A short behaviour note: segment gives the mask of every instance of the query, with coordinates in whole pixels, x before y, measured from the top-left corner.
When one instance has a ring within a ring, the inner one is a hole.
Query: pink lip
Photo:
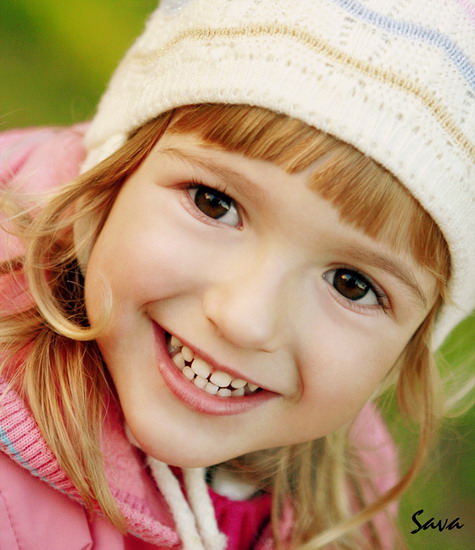
[[[159,370],[166,384],[172,393],[189,408],[201,413],[216,416],[232,415],[246,412],[256,407],[273,398],[277,397],[276,393],[262,389],[255,394],[238,397],[221,397],[209,394],[198,388],[183,376],[172,361],[169,354],[165,339],[165,332],[159,325],[153,322],[156,338]]]

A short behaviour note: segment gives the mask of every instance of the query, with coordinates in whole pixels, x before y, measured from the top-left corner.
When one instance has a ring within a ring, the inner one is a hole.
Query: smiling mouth
[[[166,338],[167,348],[174,364],[181,373],[183,377],[192,383],[198,388],[212,395],[232,398],[252,395],[263,391],[260,387],[248,381],[239,378],[235,378],[228,373],[214,368],[210,365],[201,357],[196,357],[193,351],[174,336],[167,334]]]

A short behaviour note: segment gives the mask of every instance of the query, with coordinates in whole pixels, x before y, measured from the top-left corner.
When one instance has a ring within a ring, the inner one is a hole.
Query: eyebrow
[[[172,155],[182,160],[198,167],[207,172],[212,176],[224,181],[239,192],[238,193],[246,197],[249,201],[261,203],[265,203],[265,194],[257,185],[257,184],[243,174],[232,169],[224,165],[182,149],[170,147],[159,150],[159,154],[167,154]]]
[[[387,256],[367,249],[367,248],[356,245],[344,245],[337,250],[343,255],[352,257],[356,260],[365,264],[382,270],[394,276],[413,291],[413,293],[423,308],[427,307],[428,302],[426,297],[420,288],[415,278],[408,267],[402,263]]]

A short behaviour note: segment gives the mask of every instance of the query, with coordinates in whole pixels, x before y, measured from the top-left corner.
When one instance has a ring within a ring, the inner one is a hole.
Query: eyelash
[[[337,301],[347,308],[362,313],[366,313],[373,311],[381,311],[387,314],[391,309],[388,296],[380,286],[368,276],[357,269],[349,266],[342,265],[334,268],[326,272],[323,277],[329,284],[332,290],[332,293]],[[376,305],[361,304],[342,295],[325,276],[325,275],[340,270],[345,271],[354,275],[368,285],[369,289],[375,296],[378,304]]]
[[[206,184],[199,180],[195,179],[191,179],[180,186],[184,193],[186,203],[186,207],[190,210],[193,215],[205,223],[212,225],[222,226],[224,225],[233,228],[240,229],[242,224],[241,220],[242,218],[241,208],[239,204],[227,191],[225,185],[215,184],[213,186]],[[214,219],[203,212],[199,209],[189,191],[198,190],[200,189],[208,189],[217,193],[224,195],[233,203],[239,217],[239,224],[235,226],[221,221],[219,219]]]

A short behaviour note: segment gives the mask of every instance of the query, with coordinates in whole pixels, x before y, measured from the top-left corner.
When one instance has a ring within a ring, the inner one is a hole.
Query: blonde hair
[[[423,461],[442,410],[440,384],[430,349],[430,333],[450,275],[449,251],[440,230],[419,204],[387,170],[351,146],[302,122],[260,108],[236,105],[200,105],[180,108],[147,123],[133,134],[122,148],[100,164],[64,187],[34,219],[18,217],[27,248],[23,261],[4,265],[11,275],[25,271],[34,303],[20,315],[3,315],[0,336],[3,346],[9,352],[1,367],[7,368],[17,354],[26,349],[25,360],[16,370],[12,382],[30,406],[43,436],[79,492],[88,510],[92,512],[97,502],[106,516],[120,529],[124,530],[124,522],[107,486],[99,446],[100,427],[104,412],[103,400],[108,382],[107,371],[94,340],[102,328],[88,326],[83,297],[83,281],[80,264],[84,264],[123,183],[145,158],[164,132],[195,132],[206,142],[227,150],[274,162],[290,173],[300,172],[324,155],[328,156],[324,173],[313,176],[315,191],[335,204],[344,220],[397,250],[408,247],[416,261],[435,275],[438,297],[434,306],[407,346],[387,381],[387,386],[396,383],[401,411],[421,423],[419,446],[411,466],[395,487],[371,503],[364,500],[370,476],[358,462],[358,450],[351,447],[347,426],[320,440],[251,454],[231,460],[227,466],[273,492],[274,539],[279,542],[278,523],[287,499],[291,496],[296,515],[294,539],[299,548],[307,550],[328,546],[336,550],[369,547],[375,550],[382,547],[377,528],[371,525],[371,517],[400,496],[410,483]],[[90,235],[74,239],[74,227],[86,221],[92,227]],[[360,511],[355,513],[348,492],[349,486],[360,498]],[[364,523],[369,525],[363,538],[353,530]]]

